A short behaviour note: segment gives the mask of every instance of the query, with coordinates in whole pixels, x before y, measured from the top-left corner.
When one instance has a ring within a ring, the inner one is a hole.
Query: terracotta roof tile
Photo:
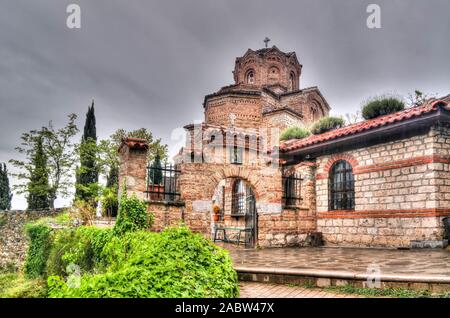
[[[402,111],[357,123],[338,129],[321,134],[298,140],[299,139],[290,140],[285,142],[280,145],[280,152],[286,152],[299,149],[308,146],[339,138],[345,136],[356,134],[361,132],[403,121],[435,111],[441,106],[445,107],[446,109],[450,110],[449,104],[441,100],[432,100],[421,106],[406,109]]]

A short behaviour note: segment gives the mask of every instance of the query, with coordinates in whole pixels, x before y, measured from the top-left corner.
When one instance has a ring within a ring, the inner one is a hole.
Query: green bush
[[[80,288],[71,288],[58,276],[48,277],[49,297],[93,297],[97,298],[110,297],[164,297],[168,298],[179,297],[238,297],[238,291],[237,274],[233,268],[228,252],[216,246],[200,235],[194,234],[185,227],[167,229],[161,233],[154,233],[145,231],[129,232],[120,237],[113,237],[106,245],[103,250],[103,254],[108,263],[107,269],[99,274],[84,274],[81,278]]]
[[[114,235],[122,235],[126,233],[135,231],[148,229],[153,223],[153,214],[147,212],[147,207],[146,203],[138,199],[134,193],[131,197],[127,197],[125,190],[122,194],[120,204],[119,211],[116,223],[114,227]]]
[[[73,264],[77,265],[82,273],[91,272],[104,266],[102,255],[103,248],[111,237],[112,231],[109,229],[101,229],[94,227],[81,227],[74,229],[65,229],[57,231],[55,235],[48,259],[47,266],[48,275],[57,275],[63,277],[68,276],[67,270],[69,265]]]
[[[381,97],[376,97],[372,99],[365,104],[362,109],[362,114],[363,118],[367,120],[386,115],[391,114],[403,110],[405,106],[404,102],[398,98],[394,97],[384,96],[379,96]]]
[[[30,242],[27,255],[24,266],[24,271],[28,279],[29,278],[35,278],[42,277],[46,275],[46,264],[47,260],[50,250],[52,238],[52,230],[49,226],[45,224],[35,223],[29,223],[25,225],[25,230]]]
[[[287,129],[283,130],[280,136],[280,140],[282,141],[294,139],[302,139],[307,137],[311,134],[309,130],[303,127],[297,126],[292,126],[294,127],[285,128]]]
[[[333,117],[329,116],[331,117],[324,117],[319,120],[315,123],[313,125],[311,128],[311,132],[316,135],[316,134],[320,134],[326,132],[343,127],[344,125],[344,121],[342,118],[338,117]]]

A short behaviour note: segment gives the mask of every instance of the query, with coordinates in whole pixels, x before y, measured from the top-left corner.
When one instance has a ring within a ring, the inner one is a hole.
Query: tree
[[[6,164],[2,163],[4,164],[0,164],[0,210],[9,210],[11,207],[12,194],[11,193],[9,183],[8,173],[7,169]]]
[[[78,149],[80,165],[77,169],[76,196],[79,199],[86,201],[92,201],[96,195],[99,173],[98,158],[98,153],[96,129],[96,123],[94,107],[94,101],[88,109],[82,139]]]
[[[44,151],[43,140],[42,134],[36,137],[35,144],[34,153],[31,162],[30,180],[27,186],[28,190],[28,196],[27,200],[28,204],[28,209],[33,210],[46,209],[50,207],[49,199],[49,195],[50,189],[48,176],[47,163],[47,157]]]
[[[161,162],[160,157],[161,156],[157,153],[152,163],[151,168],[150,178],[153,184],[157,185],[161,184],[163,178]]]
[[[47,161],[47,171],[49,182],[48,192],[47,196],[49,200],[50,207],[53,208],[55,199],[59,196],[64,197],[70,195],[70,189],[73,185],[73,172],[75,146],[72,141],[78,130],[75,124],[77,116],[71,113],[68,117],[68,123],[62,128],[56,129],[51,121],[40,130],[32,130],[21,135],[21,145],[15,149],[21,154],[25,156],[25,160],[10,159],[10,161],[19,171],[12,175],[25,182],[18,184],[13,188],[20,194],[28,194],[28,184],[31,180],[31,173],[33,170],[33,158],[35,157],[36,143],[38,139],[42,139],[42,149]]]
[[[68,124],[64,127],[56,130],[50,120],[48,127],[43,127],[44,142],[44,146],[48,161],[48,166],[50,182],[50,187],[49,198],[51,207],[54,208],[54,202],[58,196],[65,197],[69,195],[70,189],[73,186],[72,173],[76,158],[75,153],[75,146],[72,139],[78,131],[75,121],[77,117],[75,114],[70,114]]]

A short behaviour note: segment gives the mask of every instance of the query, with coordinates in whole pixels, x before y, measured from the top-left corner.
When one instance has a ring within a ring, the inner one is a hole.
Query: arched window
[[[290,75],[290,89],[293,90],[295,89],[295,82],[296,84],[295,76],[294,72],[291,72]]]
[[[243,215],[245,214],[246,206],[245,204],[246,200],[246,187],[244,181],[240,179],[238,179],[234,182],[232,190],[232,215]]]
[[[253,70],[249,70],[246,75],[246,83],[249,84],[253,84],[254,82],[254,72]]]
[[[355,206],[354,183],[354,177],[351,164],[344,160],[340,160],[335,162],[330,170],[329,181],[329,210],[353,210]]]

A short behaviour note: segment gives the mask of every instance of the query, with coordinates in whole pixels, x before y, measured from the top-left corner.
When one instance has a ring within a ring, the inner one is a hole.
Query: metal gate
[[[250,187],[247,188],[246,203],[245,226],[250,231],[246,232],[245,243],[246,247],[254,247],[256,243],[257,233],[257,226],[258,222],[257,218],[256,203],[255,195]]]

